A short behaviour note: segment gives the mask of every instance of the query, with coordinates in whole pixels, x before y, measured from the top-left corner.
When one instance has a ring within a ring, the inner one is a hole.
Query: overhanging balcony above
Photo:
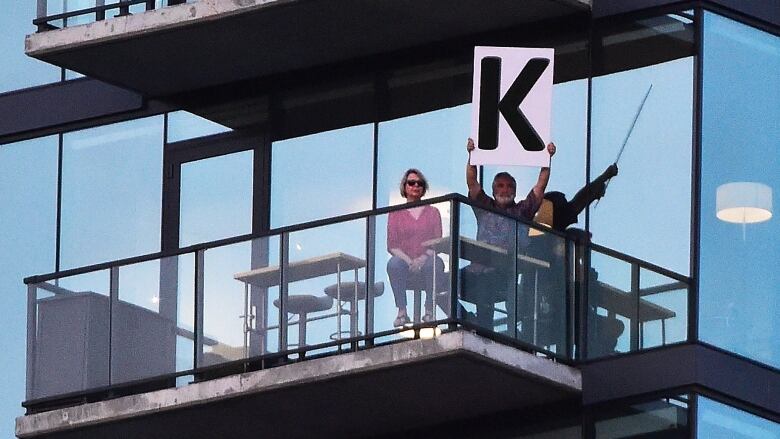
[[[461,0],[456,7],[447,0],[202,0],[97,21],[72,27],[52,28],[46,19],[35,20],[43,31],[27,36],[25,46],[29,56],[153,97],[165,96],[202,88],[402,49],[464,36],[567,16],[589,11],[590,0]],[[90,20],[118,14],[107,4],[89,14]]]

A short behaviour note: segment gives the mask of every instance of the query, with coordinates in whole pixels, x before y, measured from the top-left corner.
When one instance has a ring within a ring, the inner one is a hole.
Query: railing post
[[[366,335],[366,346],[371,347],[374,343],[372,335],[374,332],[374,295],[376,248],[376,215],[368,215],[366,223],[366,272],[365,276],[366,282],[366,300],[365,309],[366,315],[364,320],[365,328],[364,332]],[[356,300],[352,306],[356,306],[357,302]]]
[[[113,385],[113,348],[114,336],[115,310],[118,309],[119,295],[119,267],[115,266],[112,266],[109,271],[110,275],[109,292],[109,332],[108,337],[109,341],[108,358],[108,383]]]
[[[280,272],[279,311],[279,347],[280,351],[288,351],[288,330],[287,311],[288,293],[287,268],[289,264],[289,233],[282,233],[280,236]]]
[[[100,21],[105,20],[105,10],[103,9],[99,9],[101,10],[96,11],[96,21]],[[97,7],[101,7],[105,5],[105,0],[96,0],[95,2],[95,6]]]
[[[638,351],[641,344],[640,341],[640,303],[641,299],[640,294],[640,268],[638,264],[632,262],[631,267],[631,294],[635,301],[635,306],[632,317],[630,331],[630,341],[631,351]]]
[[[195,252],[195,287],[194,296],[195,310],[194,321],[195,339],[194,348],[195,368],[202,367],[203,361],[204,331],[203,325],[204,323],[204,300],[205,296],[204,291],[205,268],[204,264],[205,258],[205,250],[199,250]]]
[[[118,17],[130,15],[129,6],[129,0],[120,0],[119,3],[120,4]]]
[[[588,359],[588,317],[590,305],[589,302],[589,278],[591,261],[590,260],[590,253],[587,241],[581,237],[577,237],[574,241],[575,250],[574,255],[575,291],[575,304],[576,316],[575,327],[578,335],[575,338],[577,345],[577,359]]]
[[[451,200],[450,231],[450,247],[449,256],[450,278],[450,317],[451,323],[448,325],[450,330],[456,329],[459,322],[458,315],[459,283],[459,248],[460,238],[459,234],[460,216],[460,202],[456,199]]]

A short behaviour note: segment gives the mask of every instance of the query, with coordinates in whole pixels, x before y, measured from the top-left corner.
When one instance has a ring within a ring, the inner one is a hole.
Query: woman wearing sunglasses
[[[387,242],[388,251],[392,256],[387,265],[388,276],[393,292],[398,312],[393,324],[396,328],[411,322],[407,310],[406,291],[410,284],[422,285],[426,291],[425,314],[422,319],[426,322],[433,321],[433,272],[435,263],[436,279],[443,279],[443,261],[435,255],[434,251],[423,246],[422,243],[442,236],[441,218],[438,210],[432,206],[426,205],[391,212],[388,217]],[[400,193],[409,203],[421,200],[428,188],[428,184],[423,174],[417,169],[412,168],[405,172],[400,183]]]

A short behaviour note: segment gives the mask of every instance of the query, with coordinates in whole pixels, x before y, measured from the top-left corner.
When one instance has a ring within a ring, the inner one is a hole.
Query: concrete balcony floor
[[[502,411],[522,409],[580,400],[582,388],[580,370],[492,341],[463,330],[426,340],[411,340],[354,352],[303,361],[294,364],[195,383],[181,387],[150,392],[20,417],[16,423],[16,434],[22,438],[160,437],[161,432],[169,439],[200,437],[206,432],[215,437],[250,438],[366,437],[404,429],[422,427]]]

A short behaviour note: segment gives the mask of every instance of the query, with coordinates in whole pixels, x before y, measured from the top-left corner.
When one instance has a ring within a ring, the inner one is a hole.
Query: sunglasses
[[[406,185],[411,186],[424,187],[425,184],[424,181],[420,180],[407,180],[406,183]]]

